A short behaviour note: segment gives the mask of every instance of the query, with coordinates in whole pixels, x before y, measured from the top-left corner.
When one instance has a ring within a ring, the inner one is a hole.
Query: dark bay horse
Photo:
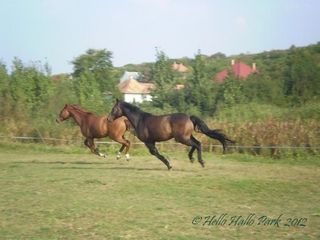
[[[59,123],[71,117],[77,124],[80,128],[82,134],[85,138],[84,144],[91,150],[91,152],[99,156],[106,157],[104,154],[100,153],[98,149],[95,147],[94,140],[96,138],[101,138],[108,137],[122,145],[118,153],[117,158],[119,158],[122,151],[126,148],[125,153],[126,158],[128,161],[130,157],[128,153],[130,146],[130,141],[126,140],[124,137],[125,132],[130,128],[130,124],[127,118],[125,117],[118,118],[118,119],[111,123],[107,120],[107,116],[98,116],[88,111],[77,105],[71,104],[66,104],[60,113],[56,121]]]
[[[218,130],[212,130],[199,118],[195,116],[189,116],[183,113],[179,113],[157,116],[151,114],[143,111],[134,105],[121,101],[117,100],[109,116],[108,120],[111,121],[120,117],[126,116],[135,130],[137,136],[141,141],[145,143],[151,154],[155,156],[163,162],[167,167],[169,171],[172,167],[167,159],[159,153],[155,145],[156,142],[165,141],[173,138],[178,142],[192,147],[188,155],[191,162],[193,162],[193,152],[197,149],[198,161],[204,168],[204,160],[202,159],[201,144],[192,134],[195,130],[197,130],[206,135],[221,142],[225,151],[227,143],[234,143],[234,141],[229,139],[229,138]]]

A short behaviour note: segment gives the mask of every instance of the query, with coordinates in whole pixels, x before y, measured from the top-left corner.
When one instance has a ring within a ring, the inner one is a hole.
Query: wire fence
[[[298,146],[291,146],[271,145],[267,146],[259,145],[250,145],[252,146],[244,145],[239,145],[235,144],[233,145],[229,145],[228,148],[239,149],[296,149],[315,150],[319,150],[320,146],[319,145],[311,146],[307,144],[303,144]],[[26,136],[0,136],[0,140],[1,139],[22,140],[33,141],[45,143],[51,142],[78,143],[82,143],[83,141],[84,140],[75,139],[67,140],[69,139],[51,138],[34,137]],[[116,144],[120,144],[114,141],[95,141],[96,144],[109,144],[111,145]],[[161,145],[164,146],[168,145],[169,146],[181,145],[180,143],[169,141],[171,142],[161,142]],[[222,145],[214,144],[202,144],[203,147],[207,147],[211,148],[215,147],[222,148]],[[144,143],[142,142],[137,142],[135,141],[130,144],[133,145],[144,145]]]

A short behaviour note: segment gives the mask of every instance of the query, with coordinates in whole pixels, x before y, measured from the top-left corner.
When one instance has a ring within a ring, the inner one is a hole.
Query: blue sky
[[[204,54],[210,55],[218,52],[222,52],[228,55],[244,53],[254,53],[276,49],[288,49],[291,45],[302,46],[317,43],[320,39],[320,1],[315,0],[179,0],[7,0],[0,0],[0,60],[10,68],[13,57],[18,57],[26,64],[32,61],[48,62],[52,69],[52,73],[72,72],[72,66],[71,61],[89,48],[106,49],[113,52],[113,64],[118,67],[130,63],[138,63],[155,61],[156,47],[164,51],[170,58],[193,57],[199,49]]]

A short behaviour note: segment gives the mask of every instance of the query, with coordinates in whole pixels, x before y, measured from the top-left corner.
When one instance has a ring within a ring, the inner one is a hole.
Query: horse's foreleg
[[[102,157],[106,157],[106,155],[99,152],[98,148],[96,148],[94,143],[94,139],[90,138],[86,138],[84,142],[85,145],[90,149],[92,153]]]
[[[160,154],[155,146],[155,143],[145,143],[145,144],[149,150],[150,153],[155,156],[160,160],[167,166],[167,167],[169,171],[172,167],[169,162],[165,157]]]
[[[94,153],[93,149],[92,148],[91,140],[88,138],[87,137],[84,141],[84,144],[89,148],[92,153]]]

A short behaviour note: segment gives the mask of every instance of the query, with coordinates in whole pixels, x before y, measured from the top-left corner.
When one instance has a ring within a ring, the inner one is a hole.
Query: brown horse
[[[201,153],[201,143],[191,134],[196,130],[197,130],[204,134],[221,142],[225,151],[228,142],[230,143],[234,143],[234,141],[230,139],[219,130],[212,130],[199,118],[195,116],[189,116],[183,113],[179,113],[157,116],[151,114],[143,111],[137,107],[126,102],[117,100],[109,116],[108,120],[112,121],[122,116],[126,116],[135,130],[136,135],[147,147],[152,155],[154,155],[159,159],[167,166],[168,170],[172,168],[168,160],[159,153],[155,145],[156,142],[165,141],[174,138],[176,141],[192,147],[188,155],[191,162],[193,162],[193,152],[197,149],[199,163],[204,167],[204,162]]]
[[[124,138],[124,133],[130,128],[130,124],[127,118],[123,117],[118,119],[111,123],[107,121],[107,116],[97,116],[90,112],[77,105],[71,104],[66,104],[60,113],[56,121],[59,123],[71,117],[77,124],[80,128],[82,134],[85,138],[84,144],[91,150],[91,152],[99,156],[106,157],[105,155],[99,152],[94,143],[94,138],[100,138],[109,137],[122,145],[118,153],[117,158],[120,158],[122,150],[126,147],[125,154],[127,161],[130,157],[128,153],[130,146],[130,142]]]

